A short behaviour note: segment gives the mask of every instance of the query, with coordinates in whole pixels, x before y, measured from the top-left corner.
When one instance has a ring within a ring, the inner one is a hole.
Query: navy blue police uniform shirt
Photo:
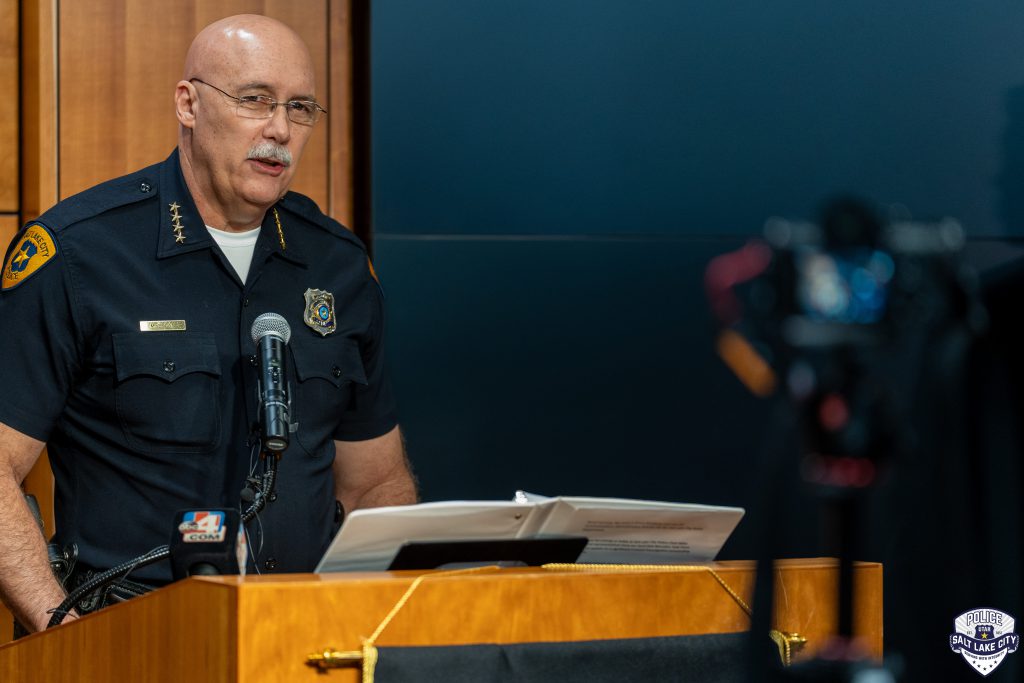
[[[46,443],[56,483],[55,507],[58,544],[78,543],[81,561],[96,568],[110,568],[169,541],[176,509],[237,506],[253,460],[250,438],[256,423],[258,369],[250,330],[254,319],[265,311],[283,315],[292,329],[289,351],[295,432],[280,462],[275,498],[250,526],[250,550],[260,571],[312,571],[336,530],[333,480],[334,440],[357,441],[384,435],[398,423],[382,356],[382,295],[361,241],[300,194],[288,193],[264,218],[246,283],[241,281],[205,227],[184,183],[176,149],[166,161],[70,197],[25,227],[12,243],[5,258],[0,299],[0,368],[6,384],[0,398],[0,422]],[[307,289],[333,294],[333,313],[322,293],[317,299],[319,319],[305,323]],[[138,579],[170,580],[170,567],[162,563],[135,572]]]

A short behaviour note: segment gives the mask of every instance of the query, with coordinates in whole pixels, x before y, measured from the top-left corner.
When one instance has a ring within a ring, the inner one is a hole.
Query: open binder
[[[548,498],[518,492],[515,501],[448,501],[358,510],[349,515],[317,567],[316,572],[378,571],[390,568],[403,545],[415,542],[498,541],[560,537],[582,537],[588,540],[577,561],[584,563],[621,564],[692,564],[712,561],[745,513],[741,508],[609,498],[579,497]],[[480,561],[502,559],[481,556]],[[473,562],[468,557],[454,562]]]

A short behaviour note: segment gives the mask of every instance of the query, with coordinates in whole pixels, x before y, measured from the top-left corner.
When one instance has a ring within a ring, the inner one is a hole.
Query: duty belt
[[[74,607],[81,616],[111,605],[117,604],[152,591],[159,587],[163,584],[147,583],[130,580],[126,578],[119,578],[105,586],[98,588],[85,596]],[[106,570],[94,568],[79,562],[74,562],[64,585],[66,591],[70,593],[87,582],[95,576],[101,574]]]

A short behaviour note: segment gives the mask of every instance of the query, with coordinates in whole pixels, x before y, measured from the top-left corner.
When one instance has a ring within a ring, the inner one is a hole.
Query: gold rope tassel
[[[803,648],[807,641],[804,637],[797,633],[785,632],[774,629],[769,631],[769,636],[776,644],[779,650],[781,660],[785,666],[790,666],[792,662],[792,656]]]
[[[374,683],[375,669],[378,659],[378,650],[372,643],[364,642],[362,652],[362,683]]]

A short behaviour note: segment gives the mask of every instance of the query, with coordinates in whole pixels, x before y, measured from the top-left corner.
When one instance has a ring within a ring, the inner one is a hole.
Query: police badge
[[[336,323],[333,294],[324,290],[314,289],[307,289],[304,294],[306,305],[303,318],[306,325],[323,336],[333,333],[336,328]]]

